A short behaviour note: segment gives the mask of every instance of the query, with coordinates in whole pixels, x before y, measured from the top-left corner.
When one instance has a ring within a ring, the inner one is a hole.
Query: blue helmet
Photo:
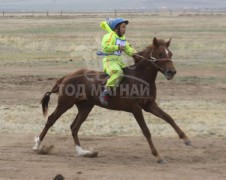
[[[109,21],[109,25],[112,30],[114,30],[117,25],[121,23],[125,23],[128,24],[129,22],[129,21],[122,18],[114,18],[116,19],[112,19]]]

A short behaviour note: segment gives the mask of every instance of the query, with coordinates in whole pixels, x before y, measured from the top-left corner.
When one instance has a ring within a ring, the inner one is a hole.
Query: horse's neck
[[[145,60],[141,60],[140,62],[135,62],[137,63],[132,66],[126,68],[125,71],[126,74],[131,75],[146,81],[146,82],[150,83],[154,83],[156,79],[157,75],[157,70],[150,64],[151,63]]]

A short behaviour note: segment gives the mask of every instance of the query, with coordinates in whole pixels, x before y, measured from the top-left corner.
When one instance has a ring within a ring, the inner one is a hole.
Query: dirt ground
[[[183,144],[175,134],[171,127],[163,123],[158,119],[149,118],[146,114],[146,119],[150,128],[153,133],[153,140],[160,153],[168,163],[163,165],[157,164],[149,149],[148,145],[145,139],[142,135],[137,125],[130,115],[126,114],[119,114],[110,110],[108,120],[104,120],[99,124],[99,119],[104,119],[104,114],[108,111],[98,108],[90,115],[90,119],[87,123],[81,130],[81,142],[84,148],[93,148],[99,152],[98,158],[83,158],[77,156],[69,128],[74,112],[67,115],[62,119],[50,130],[42,145],[54,145],[53,151],[47,155],[39,155],[32,151],[33,141],[34,136],[38,135],[45,124],[46,120],[41,118],[41,113],[39,101],[43,94],[53,85],[55,78],[67,72],[71,72],[73,68],[70,64],[62,66],[44,66],[41,68],[30,66],[29,63],[16,65],[7,65],[1,66],[1,103],[2,101],[1,110],[0,163],[0,179],[53,179],[57,174],[61,174],[67,179],[96,179],[104,179],[108,180],[129,179],[198,179],[226,179],[226,154],[225,121],[221,121],[225,116],[225,98],[225,84],[203,85],[194,82],[190,83],[178,83],[174,81],[159,80],[157,84],[159,89],[160,103],[172,115],[177,119],[179,124],[191,138],[193,146],[188,147]],[[53,109],[55,105],[56,97],[52,97],[50,105]],[[116,118],[120,115],[124,119],[123,121]],[[215,93],[216,87],[219,93]],[[190,119],[189,124],[186,118]],[[55,71],[59,75],[54,75]],[[49,75],[50,72],[54,74]]]
[[[55,146],[51,154],[45,155],[38,155],[31,150],[32,138],[32,134],[27,135],[8,135],[0,136],[1,147],[0,164],[0,179],[53,179],[57,174],[61,174],[67,179],[81,180],[92,179],[104,180],[133,179],[135,180],[140,179],[171,179],[173,180],[178,179],[191,180],[203,179],[210,180],[214,179],[221,180],[226,179],[226,175],[225,171],[226,167],[226,141],[219,138],[192,138],[193,146],[189,147],[185,146],[181,141],[176,138],[155,138],[155,143],[162,155],[169,162],[163,165],[157,164],[154,158],[151,154],[147,144],[143,137],[82,137],[83,146],[94,148],[100,152],[98,158],[86,158],[78,157],[75,152],[72,138],[67,136],[58,136],[49,135],[44,144],[54,144]]]

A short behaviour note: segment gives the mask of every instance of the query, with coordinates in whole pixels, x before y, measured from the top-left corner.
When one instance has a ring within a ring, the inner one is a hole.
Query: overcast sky
[[[20,11],[30,11],[28,10],[41,11],[48,10],[57,11],[62,10],[67,11],[90,10],[106,10],[117,9],[122,8],[120,9],[139,8],[154,8],[152,9],[161,8],[226,8],[226,0],[0,0],[0,11],[11,11],[17,10]]]

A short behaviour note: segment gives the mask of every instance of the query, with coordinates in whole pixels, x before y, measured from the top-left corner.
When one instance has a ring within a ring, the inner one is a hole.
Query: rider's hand
[[[120,52],[124,51],[125,46],[122,46],[118,45],[118,49]]]

